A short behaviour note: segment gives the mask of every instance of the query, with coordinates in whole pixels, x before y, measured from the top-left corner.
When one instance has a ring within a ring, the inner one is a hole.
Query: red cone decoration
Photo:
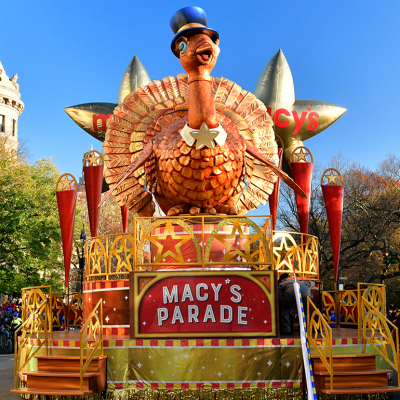
[[[122,205],[124,206],[121,206],[121,214],[122,218],[123,232],[126,233],[127,233],[128,229],[128,222],[129,214],[129,210],[126,205]]]
[[[277,213],[279,201],[280,182],[280,178],[278,178],[274,185],[274,189],[269,198],[269,205],[270,213],[272,217],[272,230],[276,230],[277,217]],[[283,149],[284,148],[279,148],[278,150],[279,162],[279,168],[282,169]]]
[[[75,215],[77,194],[77,183],[74,177],[70,174],[63,174],[58,180],[56,186],[56,193],[59,215],[62,240],[65,272],[65,286],[68,287],[69,283],[69,276],[71,261],[74,232]]]
[[[103,158],[100,153],[94,150],[90,150],[86,155],[84,159],[83,166],[88,211],[91,235],[93,237],[97,236],[97,232],[99,220],[99,215],[100,209],[98,206],[101,200],[104,165]]]
[[[326,209],[332,246],[334,263],[334,279],[337,284],[338,278],[338,273],[340,250],[341,233],[343,209],[343,202],[344,192],[343,179],[340,173],[335,168],[328,168],[323,174],[321,178],[321,186]]]
[[[300,228],[301,233],[308,234],[310,198],[313,163],[313,158],[311,153],[307,148],[300,146],[293,150],[291,160],[291,164],[292,178],[303,190],[307,197],[306,199],[302,199],[297,193],[295,196],[299,218]],[[310,156],[311,162],[307,162],[307,156]]]

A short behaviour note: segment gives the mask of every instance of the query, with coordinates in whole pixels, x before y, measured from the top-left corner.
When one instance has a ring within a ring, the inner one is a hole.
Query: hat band
[[[190,23],[188,24],[187,24],[181,27],[177,32],[177,33],[183,30],[194,27],[199,27],[208,28],[205,25],[197,23]]]

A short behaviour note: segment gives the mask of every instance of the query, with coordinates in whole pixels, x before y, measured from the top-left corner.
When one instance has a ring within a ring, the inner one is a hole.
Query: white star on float
[[[91,302],[91,299],[89,295],[89,302]]]
[[[257,360],[257,357],[254,357],[254,360]]]
[[[116,374],[116,371],[114,369],[113,374]]]
[[[141,368],[142,364],[140,362],[137,364],[138,368]]]
[[[111,359],[114,359],[114,356],[111,356]]]
[[[259,372],[256,374],[259,376],[262,374]]]
[[[128,296],[125,296],[125,300],[129,299],[128,298]]]
[[[192,372],[191,368],[190,370],[189,368],[189,372]]]
[[[226,284],[230,284],[231,281],[228,279],[226,279],[225,282]]]
[[[104,304],[107,302],[104,300],[103,303]]]
[[[176,376],[174,375],[176,374],[172,374],[172,377]]]
[[[116,311],[116,308],[115,308],[112,310]]]
[[[146,325],[146,322],[144,320],[142,324],[145,325]]]
[[[291,365],[288,361],[285,365],[288,367]]]
[[[155,372],[152,370],[149,372],[152,374]]]
[[[263,303],[266,301],[262,300],[262,304]]]
[[[262,321],[265,323],[263,324],[267,324],[268,321],[266,320]]]
[[[219,371],[217,374],[219,377],[220,378],[223,374]]]
[[[205,146],[209,148],[210,149],[214,149],[215,145],[215,143],[214,139],[218,136],[219,132],[218,130],[210,130],[206,123],[204,122],[203,122],[200,128],[200,130],[191,130],[190,134],[196,141],[196,150],[200,149]]]
[[[217,361],[217,358],[214,358],[214,361]]]
[[[191,261],[190,257],[187,261],[187,262],[191,262]]]
[[[152,358],[150,354],[148,357],[150,360]]]
[[[96,310],[96,314],[98,314],[98,310]]]
[[[228,368],[232,367],[230,366],[232,365],[228,365]]]
[[[242,355],[242,359],[243,358],[246,356]]]
[[[186,353],[184,357],[186,360],[189,358],[189,355]]]
[[[204,371],[206,367],[204,366],[202,368]]]
[[[270,359],[267,364],[270,366],[273,364]]]
[[[109,318],[110,317],[106,316],[105,320],[108,324],[109,319]]]
[[[170,360],[169,362],[168,360],[168,364],[171,364]]]
[[[150,298],[153,296],[149,295],[149,299]]]

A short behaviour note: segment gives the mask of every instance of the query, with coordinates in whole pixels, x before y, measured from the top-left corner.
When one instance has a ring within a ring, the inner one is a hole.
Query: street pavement
[[[20,400],[23,398],[18,394],[14,393],[10,393],[10,391],[14,386],[14,354],[5,354],[1,353],[0,356],[0,400],[14,400],[18,399]]]

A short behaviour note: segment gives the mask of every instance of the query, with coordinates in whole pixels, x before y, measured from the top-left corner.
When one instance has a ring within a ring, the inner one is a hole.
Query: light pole
[[[77,251],[79,262],[79,267],[81,275],[81,277],[80,292],[83,293],[83,286],[84,270],[85,264],[84,243],[86,239],[85,225],[83,222],[83,226],[80,237],[81,246],[82,246],[81,250],[81,254],[79,254],[79,250],[77,247]]]

